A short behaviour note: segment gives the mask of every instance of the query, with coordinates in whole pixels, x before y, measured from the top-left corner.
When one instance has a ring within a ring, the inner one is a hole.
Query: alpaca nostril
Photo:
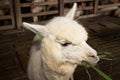
[[[98,56],[92,55],[87,56],[90,58],[88,59],[94,63],[96,63],[100,60]]]
[[[97,56],[93,55],[88,55],[88,57],[95,58]]]

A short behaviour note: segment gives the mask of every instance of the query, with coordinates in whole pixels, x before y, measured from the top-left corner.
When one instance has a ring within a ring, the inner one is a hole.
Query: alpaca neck
[[[73,72],[74,70],[68,74],[69,73],[65,74],[61,73],[63,72],[59,73],[61,72],[57,72],[56,68],[55,70],[53,70],[50,68],[49,67],[43,60],[42,62],[42,66],[41,69],[42,67],[41,71],[42,69],[41,73],[42,71],[41,75],[43,76],[45,80],[70,80],[70,79],[73,74]],[[72,65],[72,67],[75,69],[76,66],[73,67]],[[68,66],[67,65],[67,67],[68,67]],[[59,69],[59,68],[58,67],[58,69]],[[66,69],[67,69],[67,68],[66,67]],[[42,78],[42,80],[43,80],[43,79]]]

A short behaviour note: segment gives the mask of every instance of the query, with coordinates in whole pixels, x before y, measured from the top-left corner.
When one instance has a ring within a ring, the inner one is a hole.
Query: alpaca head
[[[39,35],[43,36],[41,46],[42,56],[46,61],[60,63],[60,64],[66,62],[72,64],[77,64],[82,65],[82,61],[87,61],[91,63],[97,63],[99,61],[99,57],[97,56],[97,52],[91,47],[86,43],[88,36],[87,32],[86,31],[83,26],[79,24],[75,21],[73,20],[77,5],[75,3],[72,8],[65,17],[56,17],[51,20],[45,25],[39,25],[31,24],[24,22],[22,26],[32,31],[37,34],[41,34]]]

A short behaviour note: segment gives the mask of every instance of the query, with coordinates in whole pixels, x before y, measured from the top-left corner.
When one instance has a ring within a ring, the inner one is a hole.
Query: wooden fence
[[[57,7],[57,9],[49,10],[45,9],[44,11],[41,11],[37,13],[32,13],[31,10],[31,6],[33,3],[31,2],[21,3],[20,0],[10,0],[10,15],[8,15],[0,16],[0,20],[9,19],[11,19],[12,23],[11,25],[4,25],[3,27],[3,24],[1,28],[0,26],[0,30],[3,29],[10,29],[14,28],[21,29],[21,25],[23,21],[30,22],[30,23],[34,23],[33,21],[33,17],[36,16],[39,18],[40,18],[38,22],[36,23],[40,23],[43,24],[47,22],[47,20],[48,20],[53,17],[56,16],[60,15],[61,16],[62,16],[69,10],[71,6],[67,7],[64,6],[67,4],[71,5],[75,2],[78,3],[79,7],[78,5],[77,11],[90,11],[86,13],[88,14],[84,14],[80,16],[75,17],[78,19],[82,19],[85,18],[94,17],[100,15],[98,12],[99,12],[99,9],[103,8],[116,6],[120,6],[120,3],[114,3],[102,5],[99,5],[99,0],[58,0],[50,2],[35,3],[34,2],[35,6],[39,6],[41,7],[45,6],[46,7],[56,5]],[[90,4],[86,6],[86,3],[88,3]],[[13,3],[14,1],[14,5],[13,7]],[[83,5],[83,7],[80,6]]]
[[[5,11],[0,13],[4,13],[0,15],[0,30],[11,29],[15,28],[15,18],[13,8],[14,10],[13,5],[13,1],[12,0],[8,0],[10,1],[8,3],[10,4],[5,5],[1,3],[0,8],[1,12],[2,11],[4,10]]]

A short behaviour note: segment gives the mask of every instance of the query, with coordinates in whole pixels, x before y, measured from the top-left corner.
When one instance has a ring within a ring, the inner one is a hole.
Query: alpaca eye
[[[65,47],[71,44],[72,43],[61,43],[61,45]]]

